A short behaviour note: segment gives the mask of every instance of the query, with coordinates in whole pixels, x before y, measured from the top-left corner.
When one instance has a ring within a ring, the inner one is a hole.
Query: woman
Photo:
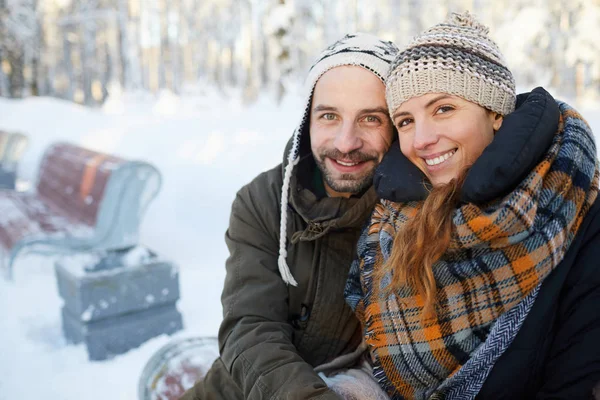
[[[386,98],[399,138],[378,168],[375,184],[381,199],[358,243],[358,259],[352,266],[345,296],[363,323],[365,341],[373,358],[373,375],[391,399],[528,399],[539,398],[568,399],[591,398],[593,388],[600,376],[600,206],[597,201],[598,170],[592,131],[578,113],[540,88],[519,97],[515,96],[514,79],[495,43],[488,38],[488,29],[467,14],[454,14],[450,19],[424,32],[396,57],[386,81]]]

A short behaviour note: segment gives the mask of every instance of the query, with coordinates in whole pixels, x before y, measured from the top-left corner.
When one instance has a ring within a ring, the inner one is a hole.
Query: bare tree
[[[549,85],[562,93],[581,95],[597,92],[600,87],[600,46],[596,40],[600,23],[600,3],[587,0],[520,0],[497,2],[490,0],[326,0],[65,0],[62,4],[32,0],[0,0],[0,96],[25,96],[31,94],[57,95],[94,104],[101,89],[100,101],[106,95],[108,86],[118,83],[127,90],[168,88],[179,94],[186,83],[199,88],[214,87],[229,95],[231,88],[239,89],[247,102],[266,90],[279,100],[303,80],[305,72],[321,49],[351,31],[367,31],[396,42],[401,47],[420,31],[444,19],[449,11],[471,10],[491,29],[491,35],[499,44],[520,86]]]
[[[31,94],[34,78],[34,57],[38,53],[39,39],[39,24],[37,14],[37,0],[4,0],[4,6],[0,10],[0,48],[2,52],[3,60],[7,61],[10,68],[10,76],[3,79],[9,82],[9,91],[12,96],[19,97],[27,96]]]

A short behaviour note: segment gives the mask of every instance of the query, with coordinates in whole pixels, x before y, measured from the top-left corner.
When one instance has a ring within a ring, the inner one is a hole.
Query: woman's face
[[[492,142],[495,130],[499,129],[502,123],[502,119],[498,114],[491,112],[480,106],[456,96],[440,93],[432,93],[412,98],[402,104],[393,112],[393,122],[398,130],[401,151],[408,159],[424,172],[434,186],[445,184],[457,177],[464,168],[473,164],[487,146]]]

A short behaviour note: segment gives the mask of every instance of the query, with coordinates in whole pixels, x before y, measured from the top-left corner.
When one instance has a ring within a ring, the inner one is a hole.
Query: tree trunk
[[[5,60],[4,53],[5,55],[5,49],[4,51],[0,45],[0,97],[10,97],[10,90],[9,79],[7,75],[6,75],[4,71],[4,67],[3,63]]]
[[[71,43],[68,39],[68,34],[65,34],[63,40],[63,63],[67,77],[67,89],[64,95],[66,99],[73,101],[75,88],[74,86],[76,81],[74,73],[71,59],[72,55],[71,56],[72,48]]]
[[[95,61],[96,45],[96,28],[95,23],[85,23],[83,29],[83,39],[81,45],[82,65],[82,86],[84,98],[84,103],[87,105],[93,105],[95,101],[92,94],[92,85],[95,74],[96,59]]]

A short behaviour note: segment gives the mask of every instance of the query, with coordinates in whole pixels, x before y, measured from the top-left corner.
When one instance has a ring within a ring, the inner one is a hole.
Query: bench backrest
[[[96,224],[101,203],[111,174],[126,161],[117,157],[93,151],[66,143],[58,143],[53,145],[46,151],[40,165],[37,188],[38,195],[51,205],[70,218],[91,226]]]
[[[25,237],[16,238],[16,243],[11,245],[8,267],[10,277],[14,260],[22,249],[40,246],[47,251],[75,252],[90,251],[106,251],[129,248],[139,243],[139,230],[142,219],[149,205],[159,192],[162,185],[161,173],[152,165],[142,161],[129,161],[113,156],[93,151],[66,143],[51,145],[44,155],[40,164],[36,196],[48,206],[51,215],[56,213],[70,221],[85,224],[93,229],[93,234],[80,235],[76,232],[58,231],[49,233],[67,233],[58,235],[41,232]]]
[[[29,138],[23,134],[16,132],[9,133],[11,132],[0,131],[0,166],[5,170],[9,170],[14,171],[24,152],[28,144]]]
[[[96,231],[101,243],[98,247],[110,248],[125,248],[138,244],[140,225],[147,208],[157,195],[162,185],[162,178],[160,173],[153,165],[140,161],[128,161],[118,167],[116,171],[111,175],[108,185],[107,194],[104,198],[100,209]]]
[[[2,163],[5,170],[16,171],[18,162],[20,161],[26,148],[27,148],[29,141],[28,137],[26,135],[16,132],[15,133],[11,133],[8,139],[3,157]]]
[[[130,161],[106,154],[93,151],[66,143],[59,143],[51,146],[45,154],[41,164],[37,188],[38,195],[50,206],[69,219],[83,223],[94,228],[96,234],[87,245],[100,249],[114,249],[130,247],[137,244],[139,239],[139,228],[144,215],[149,205],[158,194],[162,185],[161,173],[153,165],[140,161]]]
[[[0,131],[0,164],[2,164],[4,157],[6,153],[7,144],[11,134],[5,131]]]

